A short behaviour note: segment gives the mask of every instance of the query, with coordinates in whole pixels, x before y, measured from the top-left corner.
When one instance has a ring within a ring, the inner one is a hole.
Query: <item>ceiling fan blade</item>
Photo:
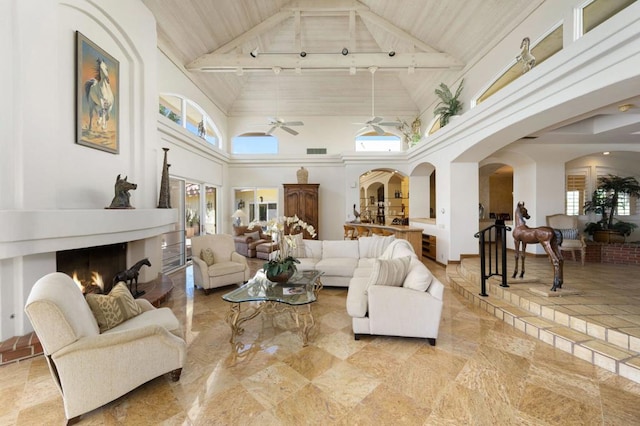
[[[362,128],[357,131],[357,134],[361,134],[365,132],[365,131],[369,131],[370,130],[368,126],[366,126]],[[363,124],[361,123],[353,123],[356,124]]]
[[[375,131],[378,135],[384,135],[385,133],[385,131],[380,127],[374,124],[371,125],[371,126]]]
[[[270,128],[265,134],[267,135],[271,135],[276,128],[276,126],[274,126]]]
[[[396,121],[397,122],[381,122],[377,124],[380,126],[390,126],[397,127],[401,125],[401,123]]]
[[[382,117],[374,116],[369,122],[373,124],[377,124],[381,122],[383,119]]]
[[[298,132],[285,126],[281,126],[282,129],[287,132],[295,136],[296,135],[298,135]]]
[[[287,126],[302,126],[305,124],[301,121],[293,121],[289,122],[285,122],[281,123],[282,125]]]

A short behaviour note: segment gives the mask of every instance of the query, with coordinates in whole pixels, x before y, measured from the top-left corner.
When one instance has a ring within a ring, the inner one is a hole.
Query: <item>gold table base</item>
[[[301,305],[290,305],[283,302],[271,301],[261,301],[257,307],[252,307],[246,311],[246,315],[242,316],[241,304],[248,302],[235,303],[231,303],[229,311],[224,319],[231,328],[231,332],[230,344],[237,350],[243,350],[244,344],[236,341],[236,337],[242,335],[244,331],[242,324],[254,318],[263,312],[271,315],[288,312],[295,323],[304,347],[308,345],[309,331],[314,327],[315,323],[311,307],[312,303]],[[317,298],[319,293],[323,286],[319,278],[314,284],[313,290]]]

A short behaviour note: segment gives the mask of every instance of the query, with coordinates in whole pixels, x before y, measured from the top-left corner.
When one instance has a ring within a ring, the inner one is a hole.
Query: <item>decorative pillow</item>
[[[573,240],[575,240],[579,239],[579,232],[577,228],[574,228],[570,229],[557,229],[562,233],[563,239]]]
[[[210,266],[214,264],[214,254],[210,248],[206,248],[206,249],[201,250],[200,257],[207,265],[208,266]]]
[[[411,258],[410,256],[406,256],[389,260],[379,259],[375,259],[374,262],[368,285],[402,286],[403,283],[408,271]]]
[[[421,261],[414,257],[410,260],[409,270],[402,285],[403,287],[424,292],[428,289],[433,279],[433,276],[429,270]]]
[[[244,236],[247,237],[251,238],[254,242],[259,240],[260,238],[260,232],[258,231],[254,231],[256,232],[245,233]]]
[[[141,308],[137,303],[124,282],[119,282],[111,291],[108,295],[92,294],[87,294],[86,299],[98,323],[101,333],[110,329],[133,317],[137,316],[143,312]]]

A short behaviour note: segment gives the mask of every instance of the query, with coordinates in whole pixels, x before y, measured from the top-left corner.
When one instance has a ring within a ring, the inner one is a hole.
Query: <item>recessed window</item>
[[[390,134],[382,135],[378,135],[375,133],[368,133],[356,137],[356,151],[401,151],[401,138],[395,135]]]
[[[594,0],[582,9],[583,34],[585,34],[635,2],[637,0]]]
[[[204,140],[208,143],[219,148],[219,140],[215,126],[210,118],[199,105],[192,101],[183,97],[177,95],[161,94],[159,98],[159,113],[196,136]]]
[[[247,133],[234,137],[232,140],[232,154],[278,154],[278,139],[274,136],[261,133]]]

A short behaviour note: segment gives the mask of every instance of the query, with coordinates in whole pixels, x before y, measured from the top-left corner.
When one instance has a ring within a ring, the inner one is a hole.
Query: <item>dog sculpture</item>
[[[119,174],[116,179],[114,191],[115,191],[115,195],[108,209],[133,209],[130,203],[130,195],[129,191],[137,189],[137,184],[128,182],[126,176],[123,180]]]

